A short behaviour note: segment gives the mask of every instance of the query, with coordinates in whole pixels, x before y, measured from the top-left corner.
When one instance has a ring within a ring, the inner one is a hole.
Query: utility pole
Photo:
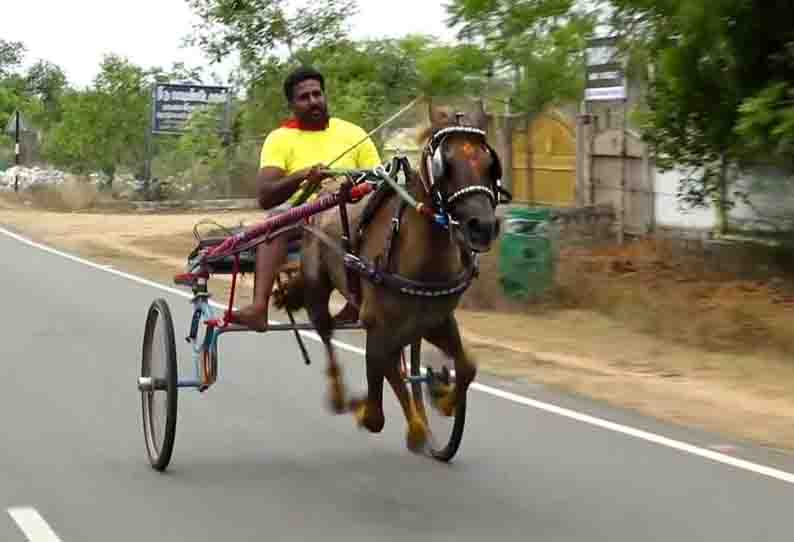
[[[156,84],[153,82],[150,91],[151,112],[148,125],[145,132],[144,149],[144,170],[143,174],[144,192],[144,197],[147,201],[151,201],[151,177],[153,145],[153,136],[155,112],[155,102]]]
[[[623,245],[626,226],[626,174],[627,166],[626,162],[627,158],[627,139],[626,135],[627,127],[626,115],[627,105],[627,100],[623,100],[620,136],[620,169],[621,173],[620,177],[619,210],[618,220],[619,226],[617,234],[619,245]]]
[[[20,161],[20,113],[18,108],[15,113],[15,165],[17,166],[15,169],[15,174],[14,189],[15,193],[18,192],[19,178],[19,173],[18,168]]]

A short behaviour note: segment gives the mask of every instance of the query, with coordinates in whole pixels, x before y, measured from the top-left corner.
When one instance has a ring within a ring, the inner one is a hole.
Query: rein
[[[402,201],[396,211],[383,253],[373,263],[358,253],[358,244],[352,245],[349,225],[347,220],[343,220],[343,243],[336,242],[318,228],[308,224],[302,226],[302,230],[312,235],[342,258],[343,263],[348,272],[348,282],[353,305],[361,307],[359,278],[363,277],[373,283],[406,295],[422,297],[444,297],[458,294],[466,290],[478,273],[478,261],[474,252],[459,244],[464,267],[463,271],[449,281],[441,282],[415,281],[390,271],[394,242],[399,234],[403,215],[405,208],[410,206],[437,226],[447,228],[454,224],[446,214],[437,214],[423,204],[415,200],[406,189],[398,184],[395,179],[400,168],[408,179],[412,171],[407,159],[403,157],[394,159],[388,172],[382,169],[378,173],[385,182],[377,191],[393,190]],[[386,198],[378,198],[377,192],[373,197],[374,205],[365,209],[357,230],[357,238],[360,239],[375,213]],[[345,204],[345,197],[339,201],[340,211]]]

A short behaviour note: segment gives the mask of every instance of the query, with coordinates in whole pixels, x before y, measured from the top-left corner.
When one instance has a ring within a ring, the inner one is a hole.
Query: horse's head
[[[422,174],[425,187],[433,196],[434,204],[449,214],[457,224],[456,232],[471,249],[477,252],[487,252],[499,234],[500,226],[495,210],[500,198],[501,165],[497,154],[487,142],[486,133],[487,120],[482,113],[469,114],[455,113],[445,108],[432,108],[431,113],[431,124],[430,135],[423,153]]]

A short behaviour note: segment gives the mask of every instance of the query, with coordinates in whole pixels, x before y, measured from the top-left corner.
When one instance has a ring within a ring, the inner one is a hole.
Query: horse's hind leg
[[[385,423],[382,404],[383,399],[384,359],[382,352],[384,341],[378,338],[378,332],[367,331],[366,356],[367,388],[366,397],[351,401],[351,407],[359,424],[372,432],[377,433],[381,431]]]
[[[424,420],[417,410],[414,401],[409,393],[402,374],[399,369],[400,357],[399,353],[388,359],[388,363],[384,367],[385,376],[391,386],[401,405],[405,416],[408,427],[406,437],[406,444],[409,449],[414,452],[421,452],[427,440],[429,432],[426,424]]]
[[[327,363],[326,374],[329,380],[329,406],[333,413],[340,414],[346,411],[347,407],[342,379],[341,370],[337,361],[335,350],[332,343],[333,327],[333,320],[329,310],[329,302],[332,288],[330,276],[318,269],[315,276],[311,273],[304,273],[306,308],[310,319],[322,341],[326,349],[327,357]]]
[[[425,339],[438,348],[446,355],[454,360],[455,370],[455,384],[448,387],[439,387],[433,395],[434,397],[433,403],[444,416],[452,416],[459,400],[466,395],[468,388],[473,381],[477,372],[475,362],[468,354],[463,346],[457,322],[452,314],[444,323],[425,335]]]

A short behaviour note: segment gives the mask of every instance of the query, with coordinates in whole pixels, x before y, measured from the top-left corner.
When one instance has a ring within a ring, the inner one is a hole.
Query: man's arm
[[[285,171],[279,167],[268,166],[261,168],[257,175],[257,198],[261,208],[268,210],[286,201],[299,189],[304,180],[310,183],[304,188],[312,192],[318,183],[326,177],[320,173],[321,164],[310,168],[306,168],[295,172],[290,175],[285,175]]]
[[[297,171],[291,175],[285,176],[285,170],[275,167],[263,167],[258,171],[257,178],[257,198],[261,208],[267,210],[277,206],[286,201],[299,187],[305,178],[305,170]]]

